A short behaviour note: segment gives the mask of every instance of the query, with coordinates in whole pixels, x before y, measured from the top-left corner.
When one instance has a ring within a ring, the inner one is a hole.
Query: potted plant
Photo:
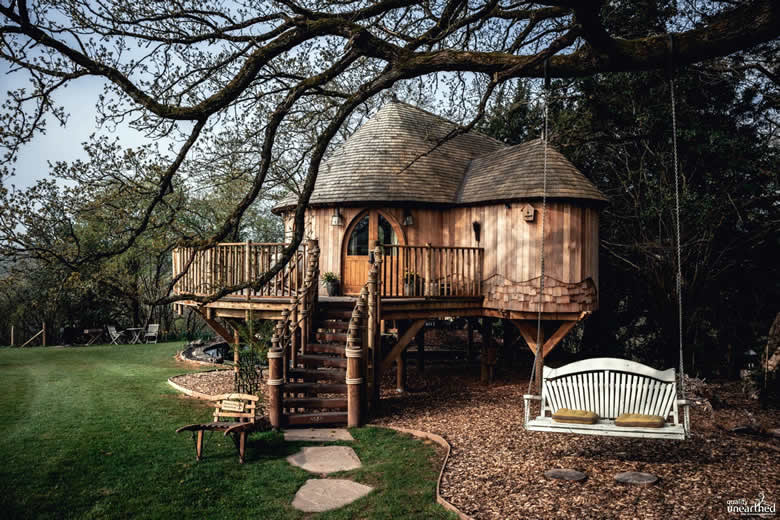
[[[326,287],[328,296],[334,296],[338,294],[339,286],[339,281],[338,277],[335,273],[331,272],[326,272],[321,275],[321,281],[322,285]]]
[[[411,271],[406,270],[404,274],[403,281],[404,279],[404,296],[421,296],[423,292],[422,289],[422,279],[418,273]]]

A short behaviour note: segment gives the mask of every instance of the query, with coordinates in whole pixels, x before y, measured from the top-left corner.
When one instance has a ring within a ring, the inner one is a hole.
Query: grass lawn
[[[449,518],[453,517],[435,503],[435,483],[441,461],[432,446],[385,429],[365,428],[351,430],[357,442],[351,443],[364,465],[361,469],[338,474],[377,488],[365,498],[337,511],[307,516],[289,506],[296,491],[311,475],[284,460],[306,443],[284,443],[279,434],[271,432],[250,436],[245,465],[239,465],[232,441],[216,433],[207,441],[202,462],[196,462],[189,434],[174,434],[178,426],[207,419],[209,413],[205,403],[182,397],[166,383],[167,377],[188,371],[171,358],[179,344],[171,344],[66,348],[0,349],[0,518],[255,518],[259,519],[310,518]]]

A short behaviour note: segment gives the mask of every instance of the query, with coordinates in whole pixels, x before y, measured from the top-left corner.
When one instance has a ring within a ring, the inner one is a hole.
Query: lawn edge
[[[213,400],[215,396],[209,394],[205,394],[188,388],[183,386],[176,383],[171,379],[178,377],[190,374],[186,373],[184,374],[179,374],[172,376],[167,379],[168,384],[178,391],[184,394],[198,399],[209,400]],[[206,372],[218,371],[222,369],[213,369],[215,370],[203,371]]]
[[[381,424],[367,424],[366,426],[390,429],[402,433],[408,434],[418,438],[431,440],[447,450],[437,479],[436,488],[436,502],[446,509],[456,514],[460,520],[474,520],[472,517],[464,513],[451,503],[441,496],[440,491],[442,478],[451,452],[451,445],[442,437],[434,433],[394,426]]]

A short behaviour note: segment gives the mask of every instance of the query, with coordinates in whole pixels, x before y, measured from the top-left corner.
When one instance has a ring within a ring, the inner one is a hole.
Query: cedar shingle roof
[[[471,162],[467,169],[462,188],[457,198],[458,203],[469,203],[542,197],[544,192],[544,148],[542,139],[535,140],[509,147],[478,157]],[[547,198],[558,198],[592,199],[606,202],[607,198],[573,165],[558,151],[548,145],[547,154]]]
[[[310,200],[311,205],[378,202],[404,202],[452,204],[541,197],[543,149],[539,140],[511,147],[478,132],[467,132],[440,143],[457,125],[431,113],[401,102],[393,102],[385,105],[350,137],[320,168],[314,191]],[[559,153],[550,148],[548,152],[548,197],[582,198],[607,201],[592,183]],[[298,197],[288,197],[275,207],[274,212],[295,205]]]

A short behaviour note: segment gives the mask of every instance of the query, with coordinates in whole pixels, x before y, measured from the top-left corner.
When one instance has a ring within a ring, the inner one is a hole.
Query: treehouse
[[[242,289],[205,305],[184,299],[178,306],[194,306],[221,335],[231,336],[218,320],[277,319],[276,352],[270,359],[278,424],[309,424],[313,422],[356,422],[378,396],[378,374],[395,362],[402,385],[404,350],[422,331],[426,320],[443,317],[502,318],[515,325],[533,352],[537,347],[536,321],[540,307],[543,324],[542,355],[546,355],[576,323],[598,308],[598,213],[607,201],[603,194],[562,155],[538,139],[511,147],[475,131],[455,135],[456,124],[400,101],[387,104],[353,134],[321,167],[305,215],[305,240],[295,256],[269,283],[257,290]],[[184,272],[174,288],[177,294],[204,295],[257,278],[279,259],[284,244],[235,243],[204,250],[181,248],[174,251],[174,273]],[[352,381],[360,406],[318,398],[315,388],[330,396],[346,381]],[[296,198],[283,200],[273,211],[284,219],[287,238],[292,236]],[[324,272],[336,273],[340,280],[340,294],[330,297],[317,278]],[[386,345],[382,333],[391,321],[398,330],[397,343]],[[547,178],[545,220],[542,227],[545,157]],[[485,352],[483,366],[495,361],[495,353]],[[544,248],[544,281],[539,258]]]

